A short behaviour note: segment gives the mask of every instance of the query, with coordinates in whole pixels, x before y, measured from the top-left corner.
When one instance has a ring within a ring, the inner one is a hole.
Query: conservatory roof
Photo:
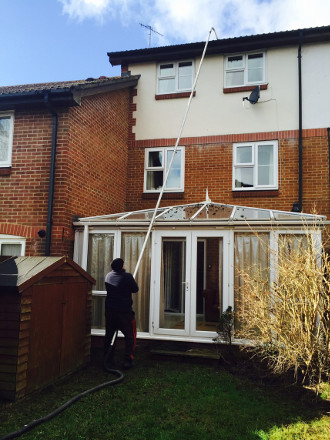
[[[214,223],[228,224],[249,223],[255,222],[262,223],[274,222],[279,224],[284,223],[312,223],[326,221],[326,217],[318,215],[295,212],[290,212],[241,206],[215,203],[210,200],[197,203],[164,207],[159,207],[154,218],[154,209],[150,209],[127,212],[91,217],[80,218],[75,224],[110,224],[120,226],[128,224],[149,224],[153,218],[154,224],[167,223],[177,223],[175,224],[193,223],[197,225],[203,223],[211,224]]]

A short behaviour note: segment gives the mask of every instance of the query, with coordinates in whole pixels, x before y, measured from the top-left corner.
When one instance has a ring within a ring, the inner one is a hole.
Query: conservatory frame
[[[321,245],[322,230],[327,223],[325,216],[263,209],[215,203],[208,199],[204,202],[173,206],[159,208],[153,224],[143,269],[139,268],[137,272],[137,280],[145,297],[137,308],[144,311],[142,321],[142,331],[138,331],[137,338],[150,339],[159,339],[210,343],[216,334],[216,318],[206,319],[206,310],[207,294],[216,289],[218,314],[235,304],[235,259],[240,250],[237,241],[252,241],[246,246],[258,247],[259,256],[262,252],[259,234],[266,237],[270,251],[267,260],[270,283],[276,279],[276,271],[279,235],[302,235],[313,234],[313,243],[318,249]],[[138,244],[133,252],[132,263],[127,269],[133,273],[143,238],[147,233],[154,210],[147,209],[101,216],[82,218],[75,222],[75,239],[74,260],[96,278],[89,261],[94,259],[88,256],[96,241],[104,242],[105,237],[111,241],[108,259],[101,271],[99,287],[93,291],[93,299],[99,309],[97,321],[102,319],[106,291],[103,287],[103,277],[110,269],[110,259],[118,257],[124,258],[122,246],[129,246],[133,238]],[[105,332],[101,324],[92,328],[92,335],[103,336]],[[213,289],[207,287],[206,283],[213,278]],[[143,272],[143,282],[139,272]]]

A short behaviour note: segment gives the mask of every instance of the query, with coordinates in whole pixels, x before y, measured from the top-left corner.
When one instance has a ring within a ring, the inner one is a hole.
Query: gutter
[[[48,109],[52,115],[52,135],[51,154],[50,175],[48,197],[47,223],[46,232],[45,256],[50,256],[51,241],[52,235],[52,226],[53,204],[54,193],[55,177],[55,170],[56,152],[57,140],[58,120],[58,116],[56,111],[49,101],[49,93],[44,94],[44,101],[45,105]]]

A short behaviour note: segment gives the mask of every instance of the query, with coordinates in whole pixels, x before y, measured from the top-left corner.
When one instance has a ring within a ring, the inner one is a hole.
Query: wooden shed
[[[90,358],[91,324],[91,303],[92,285],[96,282],[91,276],[72,260],[67,257],[17,257],[8,259],[0,264],[0,397],[14,401],[39,388],[44,387],[88,362]]]

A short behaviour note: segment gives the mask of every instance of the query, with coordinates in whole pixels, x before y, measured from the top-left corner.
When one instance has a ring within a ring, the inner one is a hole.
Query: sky
[[[214,28],[219,39],[304,28],[330,25],[330,0],[324,0],[0,0],[0,37],[2,42],[0,52],[0,86],[28,84],[83,79],[90,77],[115,76],[120,74],[119,66],[112,67],[106,52],[112,52],[203,41],[207,39],[210,29]]]

